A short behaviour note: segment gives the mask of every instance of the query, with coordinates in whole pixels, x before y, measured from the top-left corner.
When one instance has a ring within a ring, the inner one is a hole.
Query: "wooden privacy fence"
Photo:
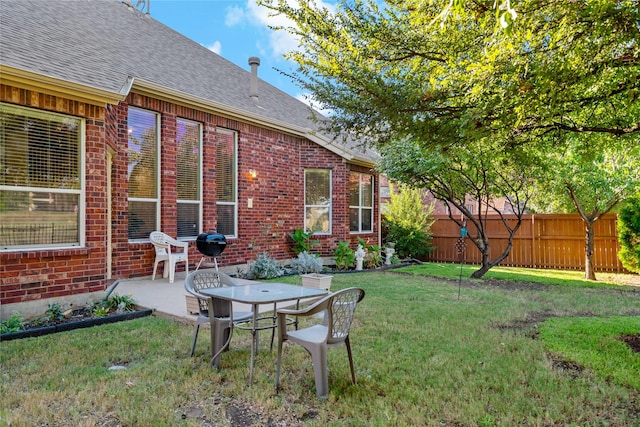
[[[584,223],[578,214],[543,214],[537,215],[529,214],[523,216],[522,224],[513,239],[513,246],[508,256],[499,264],[505,266],[563,269],[585,269],[585,241],[586,231]],[[619,248],[616,225],[617,214],[608,214],[594,224],[595,237],[594,244],[593,264],[596,271],[625,272],[617,256]],[[460,228],[446,215],[433,215],[437,220],[431,228],[433,237],[432,244],[435,248],[428,256],[428,261],[441,262],[461,262],[461,257],[456,248],[456,243],[460,237]],[[508,233],[498,215],[489,215],[486,222],[486,230],[490,243],[490,256],[493,260],[504,251],[508,242]],[[480,264],[482,255],[470,240],[476,235],[476,227],[468,221],[467,226],[469,233],[466,242],[466,249],[463,262]],[[513,227],[517,222],[514,215],[505,215],[509,222]]]

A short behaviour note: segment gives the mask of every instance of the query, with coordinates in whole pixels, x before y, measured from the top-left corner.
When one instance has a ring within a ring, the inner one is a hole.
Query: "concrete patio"
[[[176,272],[174,283],[169,283],[169,278],[164,278],[160,275],[156,275],[155,281],[149,277],[131,279],[117,280],[107,291],[120,295],[131,295],[137,305],[145,309],[152,309],[155,315],[189,323],[196,321],[197,315],[190,314],[187,309],[186,297],[188,294],[184,287],[184,279],[187,275],[183,272]],[[243,304],[234,303],[234,311],[251,311],[251,307]],[[255,284],[260,282],[244,279],[234,279],[241,285]],[[273,310],[273,305],[261,305],[260,312]],[[278,307],[292,304],[278,304]]]

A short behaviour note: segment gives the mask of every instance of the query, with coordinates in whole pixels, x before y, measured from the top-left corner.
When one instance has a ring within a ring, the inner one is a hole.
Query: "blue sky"
[[[297,42],[292,36],[283,31],[272,31],[267,26],[282,23],[282,18],[269,17],[269,11],[265,8],[258,6],[254,0],[150,0],[150,13],[153,18],[206,47],[249,72],[248,57],[257,55],[262,62],[257,72],[260,78],[293,96],[303,100],[301,90],[287,77],[280,74],[275,68],[289,72],[295,69],[295,65],[286,61],[282,54],[297,47]]]

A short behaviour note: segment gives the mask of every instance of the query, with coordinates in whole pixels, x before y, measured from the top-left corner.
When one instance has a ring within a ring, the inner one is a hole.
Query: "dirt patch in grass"
[[[639,353],[640,353],[640,333],[636,334],[624,335],[620,339],[627,344],[634,352]]]
[[[518,319],[506,324],[492,324],[493,327],[503,331],[514,330],[521,330],[526,331],[526,336],[535,340],[538,336],[538,331],[537,329],[539,324],[552,317],[556,317],[558,316],[551,311],[547,310],[547,311],[527,313],[525,319]]]
[[[570,361],[566,360],[559,356],[554,354],[549,354],[552,364],[554,369],[568,375],[572,378],[576,378],[581,375],[585,368],[581,365],[577,363]]]

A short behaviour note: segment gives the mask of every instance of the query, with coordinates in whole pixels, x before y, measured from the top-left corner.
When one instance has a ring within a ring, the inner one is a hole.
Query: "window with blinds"
[[[128,239],[133,240],[146,240],[151,232],[159,228],[159,197],[158,192],[159,184],[159,148],[158,115],[152,112],[130,107],[128,115]]]
[[[322,234],[326,234],[330,233],[331,227],[331,170],[327,169],[305,169],[305,232],[312,232]]]
[[[356,173],[350,173],[349,186],[349,190],[350,232],[373,232],[373,176],[368,174]]]
[[[237,132],[227,129],[217,128],[217,134],[216,157],[216,178],[217,232],[229,237],[237,237]]]
[[[83,169],[84,163],[83,146],[84,124],[83,119],[0,103],[0,249],[42,248],[80,246],[84,244],[84,225],[80,220],[84,215],[84,180]]]
[[[177,163],[177,232],[178,238],[195,238],[200,232],[202,207],[201,202],[202,186],[201,182],[202,158],[201,150],[202,132],[200,123],[195,122],[184,119],[177,119],[176,151]]]

